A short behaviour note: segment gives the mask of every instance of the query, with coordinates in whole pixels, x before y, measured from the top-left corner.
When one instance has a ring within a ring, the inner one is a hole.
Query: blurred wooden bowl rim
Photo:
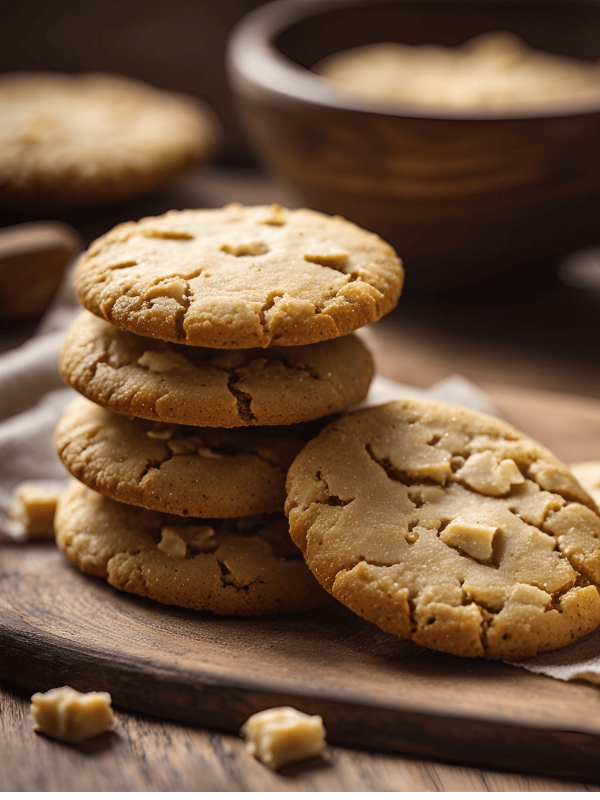
[[[430,119],[492,120],[505,119],[531,119],[600,112],[600,90],[593,96],[541,102],[529,107],[521,103],[492,109],[459,108],[412,103],[388,102],[352,94],[339,89],[331,82],[293,61],[276,46],[275,41],[282,32],[299,22],[332,10],[383,5],[408,5],[402,0],[276,0],[259,7],[245,16],[235,27],[229,40],[228,55],[229,74],[235,86],[242,79],[246,91],[250,83],[264,91],[309,103],[344,110],[371,114]],[[483,5],[487,0],[461,0],[461,4]],[[528,0],[529,4],[548,5],[549,0]],[[493,0],[497,3],[509,3],[515,0]],[[456,0],[445,0],[450,5]],[[415,6],[419,3],[412,0],[411,5]],[[428,0],[421,0],[424,6]]]
[[[299,203],[329,213],[338,213],[391,241],[405,261],[408,287],[431,290],[481,284],[511,273],[521,281],[525,272],[545,277],[568,252],[599,240],[596,208],[600,205],[600,91],[590,97],[489,110],[448,108],[384,102],[351,95],[309,70],[313,63],[337,50],[384,39],[399,39],[412,45],[425,42],[455,45],[487,30],[514,30],[534,46],[585,58],[600,58],[600,3],[593,0],[311,0],[279,0],[252,11],[232,32],[228,54],[230,78],[244,124],[260,158],[294,187]]]

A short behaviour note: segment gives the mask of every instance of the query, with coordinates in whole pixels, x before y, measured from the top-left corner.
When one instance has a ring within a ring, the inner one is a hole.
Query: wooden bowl
[[[597,241],[600,234],[600,93],[591,97],[490,111],[460,110],[413,104],[394,104],[348,95],[307,68],[334,51],[380,41],[456,45],[483,32],[508,29],[523,37],[532,46],[567,55],[592,59],[600,58],[600,4],[591,0],[460,0],[415,0],[411,2],[328,0],[281,0],[256,9],[237,25],[229,42],[229,74],[244,123],[261,159],[294,186],[301,202],[313,208],[342,215],[383,236],[395,246],[406,262],[409,287],[443,288],[485,282],[503,272],[552,266],[571,249]]]

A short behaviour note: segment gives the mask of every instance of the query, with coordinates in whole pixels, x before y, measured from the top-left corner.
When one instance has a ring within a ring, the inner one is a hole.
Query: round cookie
[[[284,509],[286,473],[294,458],[309,439],[316,435],[322,426],[317,423],[281,427],[224,429],[188,427],[131,418],[115,414],[83,398],[74,401],[58,424],[55,433],[55,444],[60,457],[73,476],[91,488],[117,501],[173,514],[196,517],[238,517],[280,511]]]
[[[76,319],[65,340],[60,360],[60,371],[66,382],[89,399],[115,412],[158,421],[205,427],[232,427],[258,425],[285,425],[312,420],[338,412],[365,398],[373,375],[373,362],[370,354],[358,337],[351,335],[327,342],[293,348],[274,347],[263,350],[227,351],[176,345],[142,337],[123,331],[85,312]]]
[[[113,75],[92,73],[76,75],[26,72],[6,74],[0,77],[0,204],[11,207],[64,208],[109,202],[143,193],[160,186],[182,169],[205,158],[215,142],[217,126],[212,113],[195,98],[163,91],[131,79]]]
[[[600,624],[600,522],[595,505],[556,456],[509,425],[476,411],[422,400],[405,400],[351,413],[328,425],[297,457],[288,473],[286,510],[292,536],[319,582],[344,605],[384,629],[430,648],[469,657],[483,656],[495,659],[521,659],[546,650],[562,647],[592,631]]]
[[[347,220],[304,209],[286,210],[276,205],[249,207],[233,204],[222,209],[171,211],[162,216],[121,224],[91,244],[81,258],[75,276],[75,289],[84,307],[118,327],[144,336],[190,345],[229,349],[304,345],[345,335],[391,311],[398,301],[403,281],[403,268],[394,250],[375,234],[367,232]]]
[[[184,519],[119,503],[109,499],[75,481],[59,500],[55,518],[55,532],[58,546],[81,571],[104,578],[116,588],[168,604],[228,615],[252,616],[309,611],[322,604],[327,597],[312,576],[289,537],[285,518],[282,514],[233,520]]]

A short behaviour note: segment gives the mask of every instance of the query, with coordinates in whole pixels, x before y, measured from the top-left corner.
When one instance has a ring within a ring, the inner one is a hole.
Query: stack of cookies
[[[468,657],[519,659],[568,644],[600,625],[600,515],[592,499],[555,455],[504,422],[467,409],[419,400],[403,400],[334,417],[366,396],[373,372],[371,356],[352,331],[390,311],[398,300],[403,276],[400,260],[386,243],[343,219],[303,210],[232,205],[217,211],[183,211],[121,225],[93,244],[80,261],[75,287],[86,310],[75,322],[62,349],[61,372],[81,395],[57,426],[56,445],[64,463],[79,481],[59,501],[55,523],[58,545],[82,571],[105,577],[118,588],[168,603],[225,614],[252,615],[312,610],[329,594],[379,627],[430,648]]]
[[[318,606],[326,596],[290,538],[284,511],[286,473],[295,457],[331,417],[365,398],[374,371],[371,356],[353,331],[390,311],[397,303],[403,282],[402,264],[389,244],[345,220],[306,210],[289,211],[278,206],[246,208],[236,203],[219,210],[172,211],[160,217],[120,225],[92,244],[79,263],[74,286],[85,310],[74,323],[64,344],[60,366],[64,379],[83,396],[74,402],[56,428],[56,445],[63,462],[78,480],[60,500],[55,521],[57,543],[82,571],[107,578],[113,586],[163,602],[223,614],[250,615],[304,611]]]

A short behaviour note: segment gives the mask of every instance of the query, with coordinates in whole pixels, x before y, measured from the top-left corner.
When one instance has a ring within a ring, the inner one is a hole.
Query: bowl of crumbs
[[[294,188],[298,203],[327,212],[336,212],[383,236],[404,253],[409,287],[436,289],[483,283],[512,271],[517,280],[524,271],[540,275],[572,249],[597,241],[596,206],[600,193],[600,4],[591,1],[493,0],[382,2],[335,0],[279,0],[256,9],[237,25],[229,44],[229,74],[245,127],[260,159]]]

